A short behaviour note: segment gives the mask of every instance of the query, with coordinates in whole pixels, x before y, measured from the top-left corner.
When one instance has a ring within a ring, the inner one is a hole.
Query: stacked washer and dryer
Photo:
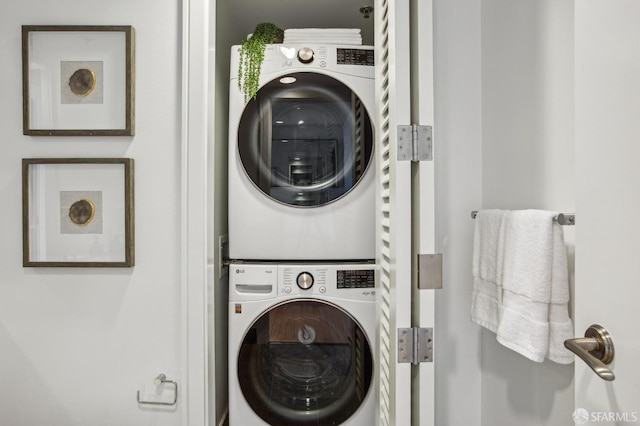
[[[370,425],[374,423],[375,291],[375,198],[373,157],[374,67],[372,46],[310,45],[273,45],[266,46],[258,93],[247,102],[238,87],[239,45],[231,49],[229,160],[229,416],[231,425]]]

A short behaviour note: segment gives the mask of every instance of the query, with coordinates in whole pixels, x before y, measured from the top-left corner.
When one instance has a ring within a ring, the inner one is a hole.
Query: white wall
[[[444,254],[444,287],[436,292],[436,341],[435,348],[436,378],[435,425],[466,426],[480,425],[481,404],[480,330],[470,321],[471,289],[471,252],[474,224],[470,217],[470,211],[481,207],[481,173],[482,169],[481,134],[480,47],[480,3],[474,0],[435,0],[435,11],[435,143],[437,147],[436,164],[436,250]]]
[[[604,421],[600,424],[638,424],[637,418],[640,411],[640,367],[638,363],[640,327],[638,305],[640,290],[637,284],[640,267],[637,256],[640,237],[640,196],[636,186],[640,179],[640,153],[638,115],[640,108],[640,52],[637,47],[640,36],[640,2],[629,0],[606,1],[582,1],[575,4],[576,136],[577,212],[579,220],[576,232],[576,336],[581,336],[590,324],[601,324],[611,334],[615,347],[615,358],[609,366],[615,374],[615,382],[606,382],[598,378],[584,362],[578,360],[575,366],[576,397],[574,407],[586,410],[595,425],[599,413],[615,413],[619,421]]]
[[[14,426],[25,425],[179,425],[184,412],[181,403],[175,408],[161,410],[138,406],[135,393],[162,371],[182,385],[184,370],[181,279],[181,106],[181,19],[180,2],[169,0],[150,2],[79,0],[27,0],[4,7],[0,17],[0,131],[0,196],[3,208],[0,214],[0,319],[0,423]],[[21,24],[61,24],[134,25],[136,32],[136,137],[28,137],[22,135],[21,52]],[[21,157],[130,157],[135,159],[136,267],[111,269],[22,268]]]
[[[573,139],[573,0],[546,0],[533,2],[526,0],[483,0],[482,8],[482,208],[505,208],[509,209],[532,208],[571,212],[575,209]],[[546,360],[543,364],[534,363],[497,343],[493,333],[482,330],[482,424],[488,426],[505,425],[557,425],[570,423],[573,410],[573,365],[557,365]],[[569,255],[573,260],[573,228],[564,227]]]

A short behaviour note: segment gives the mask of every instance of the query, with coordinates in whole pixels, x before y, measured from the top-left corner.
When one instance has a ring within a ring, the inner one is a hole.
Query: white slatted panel
[[[378,157],[379,189],[378,200],[380,207],[378,211],[379,221],[377,225],[378,239],[377,261],[379,265],[379,283],[378,288],[380,304],[379,333],[379,348],[378,352],[379,362],[379,388],[378,395],[379,399],[378,408],[380,412],[377,417],[383,426],[390,425],[390,400],[391,396],[390,381],[390,352],[392,348],[390,341],[390,311],[391,307],[390,294],[390,260],[389,247],[390,243],[389,222],[389,177],[390,171],[389,162],[390,138],[389,134],[388,95],[388,44],[381,45],[377,42],[378,48],[377,67],[381,70],[377,74],[378,79],[383,83],[378,86],[379,93],[377,97],[379,105],[377,132],[379,142],[378,147]],[[387,22],[376,22],[378,28],[388,28]],[[378,7],[387,7],[387,1],[380,1]],[[383,9],[380,13],[385,19],[388,15],[387,11]],[[387,40],[387,35],[383,34],[384,39]]]
[[[390,203],[389,186],[389,153],[390,149],[388,93],[389,89],[388,80],[388,43],[381,44],[379,39],[388,40],[386,32],[381,34],[377,31],[377,66],[379,70],[376,75],[380,83],[377,88],[379,91],[377,95],[379,110],[377,116],[377,133],[378,137],[377,154],[379,180],[378,187],[378,201],[379,205],[377,226],[378,238],[377,261],[379,268],[378,298],[380,307],[378,342],[378,405],[377,403],[379,424],[385,426],[391,424],[390,417],[391,413],[390,354],[392,347],[390,343],[391,306],[390,293],[390,256],[389,207]],[[382,0],[376,7],[377,28],[388,29],[387,16],[387,2]]]
[[[377,419],[380,425],[407,425],[411,423],[411,373],[410,364],[397,364],[397,328],[411,327],[411,163],[398,163],[396,148],[396,125],[410,123],[409,62],[409,0],[379,0],[375,6],[377,103],[378,109],[376,116],[378,195],[377,245],[379,317],[377,378],[378,412]],[[396,24],[404,21],[404,25]]]

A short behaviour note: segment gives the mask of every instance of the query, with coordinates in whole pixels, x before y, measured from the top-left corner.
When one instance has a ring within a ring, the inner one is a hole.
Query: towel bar
[[[575,225],[575,214],[571,213],[561,213],[554,217],[554,221],[556,221],[561,225],[566,225],[568,226]],[[472,211],[471,214],[471,218],[474,219],[476,218],[478,211]]]

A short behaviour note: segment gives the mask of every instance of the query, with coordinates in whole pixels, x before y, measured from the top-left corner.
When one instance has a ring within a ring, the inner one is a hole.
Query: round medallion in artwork
[[[72,222],[78,225],[85,225],[89,224],[94,217],[95,211],[95,206],[93,202],[89,200],[85,199],[80,200],[75,202],[70,206],[69,211],[69,217]]]
[[[95,73],[91,70],[86,68],[82,68],[75,71],[71,76],[69,80],[69,85],[70,89],[75,95],[80,96],[86,96],[92,92],[96,85],[96,77]]]

